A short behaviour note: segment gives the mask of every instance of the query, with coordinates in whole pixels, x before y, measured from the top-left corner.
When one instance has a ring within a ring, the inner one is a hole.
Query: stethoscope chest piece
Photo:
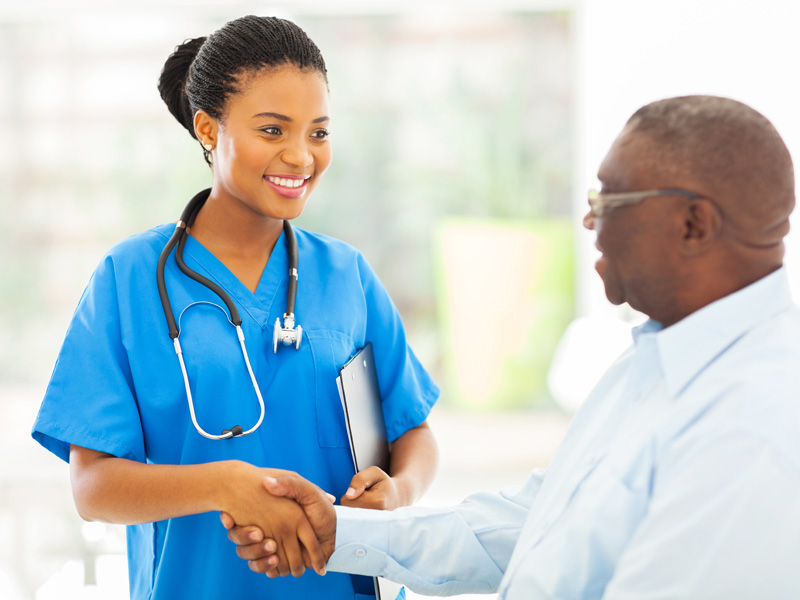
[[[295,327],[294,315],[284,314],[284,325],[281,327],[280,318],[276,318],[273,334],[273,352],[277,353],[278,346],[279,342],[287,346],[295,345],[295,349],[299,350],[302,339],[302,328],[299,324]]]

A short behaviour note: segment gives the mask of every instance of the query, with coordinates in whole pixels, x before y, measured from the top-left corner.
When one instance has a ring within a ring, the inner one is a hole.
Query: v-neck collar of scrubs
[[[276,301],[281,302],[280,291],[284,289],[288,271],[288,256],[284,232],[282,231],[274,247],[261,276],[255,292],[251,291],[230,269],[193,236],[189,235],[185,245],[184,254],[192,259],[199,266],[197,270],[220,285],[232,298],[240,312],[247,312],[263,329],[270,325],[269,320],[270,312]]]

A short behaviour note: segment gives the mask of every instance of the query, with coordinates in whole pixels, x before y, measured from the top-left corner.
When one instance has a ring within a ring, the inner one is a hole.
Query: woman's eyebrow
[[[264,112],[256,114],[251,118],[265,118],[263,117],[274,118],[283,121],[287,122],[291,122],[293,120],[289,117],[278,113],[268,112]]]
[[[294,120],[288,116],[277,113],[271,112],[264,112],[255,114],[252,118],[272,118],[280,120],[286,122],[291,122]],[[324,116],[316,118],[311,122],[315,124],[329,121],[331,119],[327,116]]]

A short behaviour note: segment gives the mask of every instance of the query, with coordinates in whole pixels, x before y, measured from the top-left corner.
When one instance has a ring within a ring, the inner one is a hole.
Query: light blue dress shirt
[[[652,319],[634,330],[634,343],[605,374],[574,419],[548,470],[535,470],[521,488],[473,495],[457,507],[436,509],[412,507],[391,512],[367,511],[338,507],[337,544],[328,569],[383,576],[401,582],[421,594],[442,595],[499,591],[500,599],[531,600],[540,598],[640,600],[661,599],[800,599],[800,312],[792,301],[784,268],[696,312],[665,330]]]

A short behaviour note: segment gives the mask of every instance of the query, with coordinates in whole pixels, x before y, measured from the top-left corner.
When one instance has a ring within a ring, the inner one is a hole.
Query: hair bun
[[[194,130],[193,117],[189,101],[185,89],[185,85],[191,66],[201,47],[206,40],[206,36],[187,40],[182,44],[176,47],[174,51],[168,58],[165,63],[158,81],[158,89],[161,96],[172,115],[196,138]]]

